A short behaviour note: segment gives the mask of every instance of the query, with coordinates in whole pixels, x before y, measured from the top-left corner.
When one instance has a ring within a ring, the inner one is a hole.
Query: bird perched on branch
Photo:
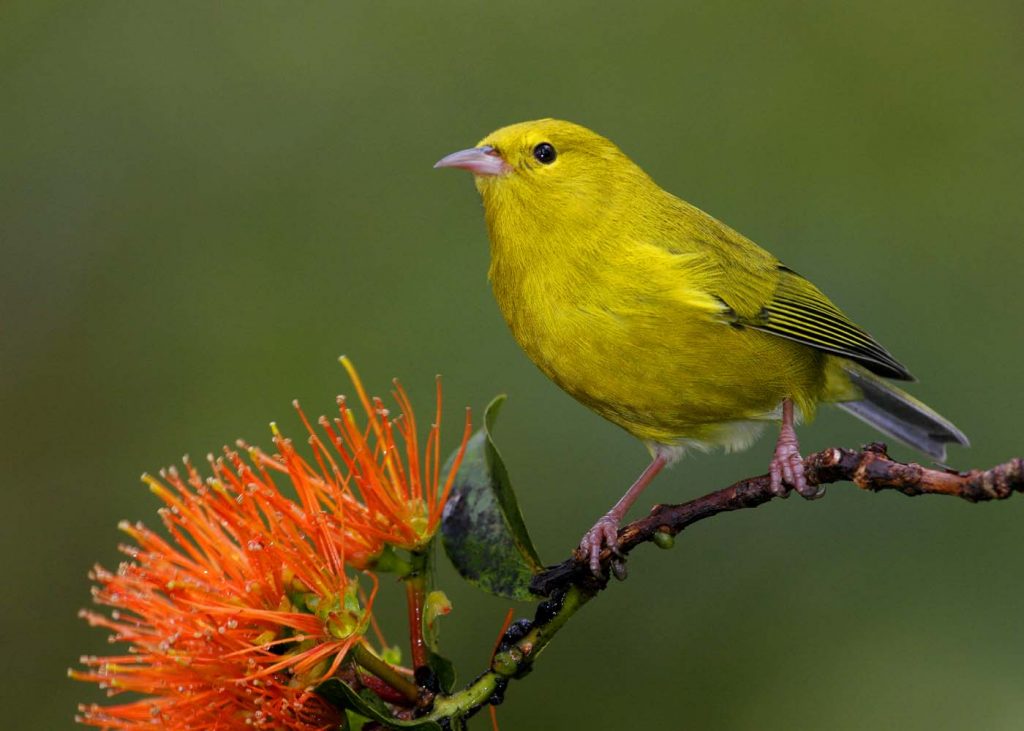
[[[519,345],[550,379],[585,405],[646,443],[653,460],[617,504],[586,533],[579,545],[595,573],[600,571],[599,555],[605,546],[616,548],[618,524],[653,476],[690,448],[738,450],[751,445],[766,422],[782,421],[770,469],[772,489],[783,496],[791,487],[808,499],[818,495],[805,481],[794,423],[812,417],[818,403],[833,402],[877,429],[943,461],[947,443],[969,444],[963,433],[936,412],[884,379],[913,380],[908,371],[807,279],[725,224],[664,190],[609,140],[573,122],[546,119],[511,125],[491,133],[475,147],[450,154],[434,165],[470,170],[483,200],[491,253],[489,277],[501,311]]]

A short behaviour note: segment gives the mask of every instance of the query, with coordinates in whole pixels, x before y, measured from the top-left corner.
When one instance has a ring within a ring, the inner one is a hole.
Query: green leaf
[[[538,600],[529,590],[530,578],[542,569],[541,562],[529,536],[504,464],[491,436],[496,417],[506,397],[502,395],[493,399],[485,411],[484,428],[473,435],[468,444],[442,517],[442,537],[446,552],[459,573],[471,583],[492,594],[516,600]],[[449,458],[446,470],[450,469],[453,458]]]
[[[315,692],[335,706],[341,709],[350,710],[393,729],[410,729],[414,731],[441,731],[441,727],[436,722],[427,720],[418,720],[406,721],[393,718],[383,701],[375,694],[368,690],[357,692],[339,679],[333,678],[318,685]]]
[[[426,644],[428,665],[434,674],[441,691],[446,694],[451,693],[456,683],[456,673],[454,665],[449,659],[440,653],[438,617],[428,618],[430,598],[434,591],[427,595],[427,602],[424,608],[423,631]]]
[[[371,719],[365,717],[349,709],[345,711],[345,721],[347,725],[343,723],[341,727],[334,731],[361,731],[367,723],[372,723]]]
[[[441,692],[446,694],[450,694],[455,686],[456,678],[456,673],[454,665],[448,658],[438,653],[434,648],[428,647],[428,663],[436,678]]]

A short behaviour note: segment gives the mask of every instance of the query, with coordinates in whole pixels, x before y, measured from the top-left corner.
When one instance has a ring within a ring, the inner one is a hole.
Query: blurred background
[[[430,169],[438,158],[507,123],[544,116],[571,118],[611,137],[665,187],[730,223],[816,282],[921,378],[912,391],[963,427],[974,446],[950,455],[955,467],[989,466],[1024,452],[1022,409],[1024,225],[1024,10],[1018,2],[953,2],[489,3],[57,3],[9,0],[0,7],[0,411],[6,597],[0,641],[6,671],[0,689],[6,728],[70,729],[77,702],[101,699],[99,690],[64,677],[80,654],[109,652],[104,635],[75,618],[89,600],[91,563],[117,564],[118,519],[156,521],[157,504],[137,476],[242,437],[267,446],[271,419],[297,434],[291,398],[318,415],[349,387],[336,356],[351,355],[374,392],[400,375],[417,404],[430,404],[433,374],[443,373],[452,447],[461,406],[481,409],[498,391],[510,394],[496,433],[542,558],[559,561],[647,462],[641,446],[561,393],[517,350],[485,282],[489,255],[479,202],[468,174]],[[794,500],[715,519],[686,532],[673,552],[637,551],[629,575],[574,619],[500,709],[502,728],[896,729],[1019,729],[1024,725],[1021,544],[1024,498],[979,507],[948,499],[863,494],[841,485],[817,504]],[[483,669],[509,603],[479,594],[443,569],[442,580],[456,608],[445,620],[443,643],[467,680]],[[743,454],[692,456],[657,481],[642,502],[681,500],[766,470],[771,438]],[[871,441],[867,427],[829,408],[801,436],[806,450]],[[402,616],[395,592],[385,618],[398,642]]]

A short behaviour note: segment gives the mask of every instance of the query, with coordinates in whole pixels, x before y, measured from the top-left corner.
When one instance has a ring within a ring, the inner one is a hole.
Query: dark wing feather
[[[778,285],[769,302],[765,304],[757,317],[740,320],[741,325],[792,340],[855,361],[878,375],[899,380],[913,380],[913,376],[878,342],[855,324],[840,310],[813,284],[786,267],[780,265]]]
[[[844,357],[879,375],[900,380],[914,380],[909,372],[882,346],[847,317],[813,284],[776,260],[772,255],[738,233],[697,208],[673,197],[667,199],[673,207],[664,220],[683,224],[669,231],[659,245],[674,253],[699,253],[705,280],[718,280],[718,286],[711,285],[710,293],[723,303],[723,320],[734,326],[751,328],[795,341],[817,349]]]

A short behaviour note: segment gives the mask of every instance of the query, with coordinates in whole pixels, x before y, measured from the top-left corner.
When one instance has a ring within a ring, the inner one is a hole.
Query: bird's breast
[[[822,369],[809,349],[754,331],[731,327],[716,315],[712,298],[695,294],[687,285],[685,273],[631,266],[628,261],[591,261],[580,267],[554,262],[542,267],[531,261],[520,265],[500,257],[492,260],[491,281],[499,307],[519,345],[546,375],[579,401],[641,438],[665,442],[687,438],[713,440],[719,424],[766,417],[791,391],[813,389]]]

